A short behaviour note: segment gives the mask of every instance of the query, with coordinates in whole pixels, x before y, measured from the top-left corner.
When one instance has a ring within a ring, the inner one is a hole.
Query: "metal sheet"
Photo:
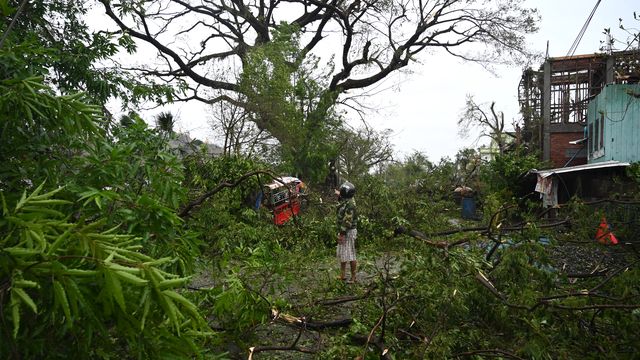
[[[573,172],[586,170],[590,170],[603,168],[618,167],[625,167],[631,165],[627,162],[611,161],[602,162],[568,167],[551,169],[536,171],[531,171],[537,174],[543,178],[547,177],[554,174],[568,173]]]

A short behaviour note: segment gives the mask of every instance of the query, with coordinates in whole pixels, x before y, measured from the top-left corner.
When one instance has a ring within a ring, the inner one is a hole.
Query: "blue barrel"
[[[475,199],[472,197],[463,197],[462,200],[462,218],[465,219],[475,219],[476,208]]]

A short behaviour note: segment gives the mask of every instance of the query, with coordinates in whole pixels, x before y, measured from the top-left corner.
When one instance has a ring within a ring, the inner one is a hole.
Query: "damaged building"
[[[575,195],[588,199],[603,198],[616,189],[612,179],[617,175],[624,175],[624,168],[631,163],[640,161],[640,50],[632,50],[598,54],[548,58],[537,71],[530,69],[524,71],[519,86],[519,99],[524,121],[524,135],[531,147],[539,151],[542,159],[550,165],[551,169],[536,172],[538,176],[538,184],[536,190],[545,196],[545,204],[549,206],[562,202]]]

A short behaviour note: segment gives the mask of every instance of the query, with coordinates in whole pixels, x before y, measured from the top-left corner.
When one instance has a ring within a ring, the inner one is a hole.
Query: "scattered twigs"
[[[355,334],[350,337],[353,342],[360,345],[371,344],[375,346],[380,352],[380,358],[386,360],[390,360],[392,359],[387,348],[385,346],[383,342],[377,337],[373,337],[369,339],[369,337],[363,335]]]
[[[615,309],[631,310],[640,308],[640,304],[598,304],[583,306],[567,306],[551,303],[545,303],[550,307],[556,308],[558,309],[574,311],[589,310]]]
[[[249,353],[248,360],[252,360],[254,354],[261,352],[272,351],[294,351],[311,354],[315,354],[315,351],[297,346],[297,342],[298,343],[305,328],[301,328],[292,344],[288,346],[267,346],[249,347]]]
[[[384,321],[386,316],[386,312],[383,311],[383,314],[382,314],[377,322],[371,330],[368,335],[365,342],[363,352],[362,359],[366,359],[366,354],[369,343],[374,339],[374,334],[378,327],[380,327],[383,322]],[[383,342],[382,336],[377,340],[381,343]]]
[[[551,228],[558,227],[562,225],[569,224],[571,220],[567,218],[563,220],[551,223],[543,224],[539,224],[538,223],[537,228]],[[528,223],[521,223],[521,224],[513,226],[502,227],[501,230],[504,231],[518,231],[523,230],[527,227]]]
[[[418,231],[414,230],[409,230],[402,226],[400,226],[393,231],[395,235],[405,234],[413,237],[422,241],[427,244],[438,248],[447,250],[451,247],[457,246],[466,243],[470,241],[468,239],[464,239],[453,242],[441,241],[434,241],[429,239],[427,235]],[[460,232],[465,229],[460,229],[455,232]],[[476,230],[468,230],[471,231],[478,231]]]
[[[487,226],[477,226],[479,227],[474,227],[455,229],[438,232],[427,234],[430,236],[443,236],[467,232],[482,232],[487,231]]]
[[[495,357],[506,357],[514,359],[523,360],[524,359],[508,351],[500,349],[487,349],[485,350],[476,350],[465,352],[455,354],[452,356],[456,358],[463,357],[467,357],[477,355],[481,355]]]
[[[598,277],[605,276],[608,270],[605,269],[600,271],[589,273],[572,273],[567,274],[565,275],[569,278],[585,278]]]
[[[419,336],[402,329],[398,329],[397,331],[401,334],[413,340],[420,342],[426,342],[426,337],[421,337]]]
[[[433,340],[436,336],[441,328],[441,324],[443,321],[445,315],[441,314],[439,318],[439,320],[435,327],[433,329],[430,336],[426,339],[423,354],[423,358],[426,356],[427,350],[432,342]]]
[[[499,209],[494,213],[492,215],[490,219],[489,223],[486,227],[487,234],[490,238],[492,234],[492,230],[495,226],[498,230],[501,226],[501,224],[499,224],[494,226],[494,224],[499,214],[508,210],[515,207],[517,205],[513,204],[512,205],[504,206]]]
[[[344,303],[362,300],[367,298],[372,294],[370,293],[378,287],[375,283],[368,288],[362,295],[358,295],[348,296],[331,299],[321,300],[316,302],[316,305],[328,306],[341,304]]]
[[[521,309],[531,311],[540,306],[546,306],[566,310],[582,310],[605,309],[633,309],[640,308],[640,304],[596,304],[584,306],[568,306],[557,304],[553,301],[574,297],[585,297],[600,298],[613,301],[621,301],[622,299],[600,294],[596,292],[617,275],[640,262],[640,259],[634,262],[621,267],[609,274],[605,279],[592,288],[579,291],[553,295],[538,298],[535,304],[531,306],[510,303],[506,298],[489,280],[485,275],[479,272],[475,276],[476,280],[488,290],[505,305],[512,308]]]
[[[303,317],[297,317],[286,313],[282,313],[275,309],[272,309],[272,317],[273,321],[276,321],[287,325],[291,325],[300,328],[314,330],[319,330],[328,328],[345,327],[349,326],[353,321],[351,318],[338,319],[338,320],[322,322],[314,321],[310,321]]]
[[[364,343],[362,357],[360,358],[365,359],[369,344],[373,342],[381,352],[381,358],[385,359],[389,357],[389,349],[384,346],[384,342],[386,329],[386,320],[389,313],[394,309],[401,298],[397,291],[393,291],[390,274],[391,272],[391,257],[385,255],[385,260],[382,269],[379,270],[379,274],[381,282],[381,289],[380,293],[379,304],[382,309],[382,313],[375,325],[371,329]],[[390,302],[388,298],[392,293],[395,294],[395,298]],[[376,337],[374,334],[380,328],[380,336]]]
[[[504,295],[500,293],[490,281],[482,272],[478,272],[475,276],[476,279],[495,296],[500,299],[504,301],[505,301],[505,299]]]
[[[608,202],[609,203],[621,204],[628,205],[640,205],[640,201],[630,201],[607,198],[608,199],[602,199],[589,202],[583,202],[584,205],[589,205],[587,206],[595,205]]]
[[[596,291],[610,281],[613,277],[617,275],[621,272],[624,271],[640,262],[640,260],[637,260],[632,263],[625,266],[623,266],[614,271],[610,274],[600,283],[588,291],[593,292],[595,292]]]
[[[492,247],[488,253],[487,254],[485,258],[486,261],[489,261],[495,252],[499,247],[501,244],[501,242],[491,238],[491,239],[494,243]]]
[[[193,291],[209,291],[213,289],[213,287],[217,284],[213,283],[209,283],[211,284],[207,284],[200,286],[186,286],[186,289]]]
[[[257,291],[250,286],[247,282],[241,279],[240,280],[240,281],[244,288],[250,292],[255,294],[265,302],[270,308],[272,305],[268,298],[267,298],[259,291]]]
[[[490,238],[497,245],[493,246],[497,249],[500,243],[500,242],[492,237],[492,225],[483,226],[449,230],[427,234],[414,230],[408,229],[402,226],[398,227],[393,231],[395,236],[403,234],[411,236],[437,248],[446,249],[469,242],[468,239],[459,240],[455,242],[439,241],[435,241],[428,239],[431,237],[443,236],[467,232],[479,232],[484,234]],[[501,226],[501,224],[495,227],[501,233],[513,231],[522,231],[531,225],[527,221],[513,225],[507,226]],[[538,224],[536,228],[553,228],[571,223],[569,218],[563,220],[545,224]],[[495,213],[490,221],[491,225],[495,220],[495,216],[507,208]],[[491,254],[496,250],[492,249]],[[491,257],[489,254],[487,258]]]

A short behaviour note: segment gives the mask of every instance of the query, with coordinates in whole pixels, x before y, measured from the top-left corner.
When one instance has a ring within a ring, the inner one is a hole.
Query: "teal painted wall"
[[[602,92],[591,101],[588,107],[588,114],[587,129],[591,130],[587,147],[589,155],[588,163],[595,163],[612,160],[627,162],[635,162],[640,161],[640,98],[629,95],[630,92],[640,97],[640,84],[608,84]],[[594,152],[592,150],[595,142],[595,150],[599,145],[599,134],[595,131],[603,122],[602,148]]]

